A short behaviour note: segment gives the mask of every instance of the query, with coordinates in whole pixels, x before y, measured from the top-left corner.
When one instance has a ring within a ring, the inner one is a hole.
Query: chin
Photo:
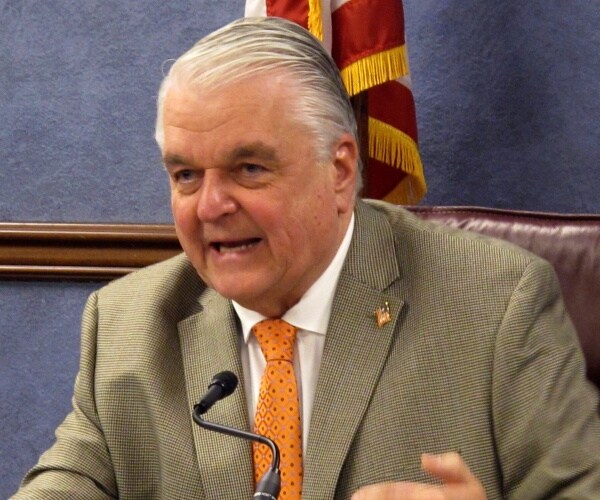
[[[225,298],[232,300],[241,304],[247,302],[257,295],[257,288],[247,286],[241,287],[239,281],[235,284],[223,283],[219,283],[219,279],[207,284]]]

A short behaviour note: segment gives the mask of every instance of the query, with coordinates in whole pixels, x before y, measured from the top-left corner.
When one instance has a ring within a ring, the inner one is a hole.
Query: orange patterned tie
[[[265,435],[275,441],[281,451],[281,490],[279,498],[286,499],[301,499],[303,472],[301,426],[298,392],[293,364],[294,345],[297,329],[281,319],[267,319],[256,324],[252,330],[258,341],[266,360],[266,367],[262,378],[254,425],[255,432]],[[265,445],[253,443],[255,480],[257,483],[271,464],[271,450]]]

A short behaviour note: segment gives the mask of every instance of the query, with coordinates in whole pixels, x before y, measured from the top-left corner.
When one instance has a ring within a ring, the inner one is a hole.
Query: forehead
[[[218,158],[230,158],[234,151],[236,156],[261,153],[261,157],[276,156],[280,158],[293,154],[291,143],[299,140],[304,143],[305,151],[310,141],[308,128],[299,120],[293,106],[294,92],[285,76],[260,75],[255,78],[213,88],[197,87],[193,85],[175,85],[168,90],[164,103],[164,159],[172,156],[187,157],[189,163],[202,164]]]

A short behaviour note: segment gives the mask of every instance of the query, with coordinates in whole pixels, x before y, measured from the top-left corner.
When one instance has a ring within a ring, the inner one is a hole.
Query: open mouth
[[[239,252],[247,250],[257,245],[261,240],[261,238],[250,238],[250,239],[234,241],[220,242],[214,242],[209,245],[215,250],[220,253]]]

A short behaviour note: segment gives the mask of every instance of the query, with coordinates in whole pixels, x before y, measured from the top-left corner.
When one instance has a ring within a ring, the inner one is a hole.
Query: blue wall
[[[487,2],[480,0],[411,0],[405,2],[406,19],[421,146],[429,191],[424,203],[474,205],[522,209],[570,212],[600,212],[600,52],[600,9],[597,2],[568,2],[561,0],[545,0]]]
[[[177,57],[198,38],[243,14],[243,0],[145,0],[55,0],[51,2],[28,0],[6,0],[0,3],[0,215],[2,221],[170,222],[167,184],[153,140],[154,104],[163,61]],[[600,108],[600,66],[598,59],[600,12],[596,3],[549,0],[490,2],[467,0],[408,0],[404,1],[422,155],[430,191],[423,203],[477,205],[566,212],[600,212]],[[0,283],[0,499],[14,490],[21,475],[53,440],[52,430],[68,410],[73,377],[77,369],[79,316],[86,296],[99,283]]]
[[[78,364],[79,342],[79,318],[87,295],[99,284],[81,283],[0,282],[0,498],[5,499],[14,490],[25,471],[34,464],[37,456],[53,443],[53,429],[60,423],[70,408],[70,398]]]

